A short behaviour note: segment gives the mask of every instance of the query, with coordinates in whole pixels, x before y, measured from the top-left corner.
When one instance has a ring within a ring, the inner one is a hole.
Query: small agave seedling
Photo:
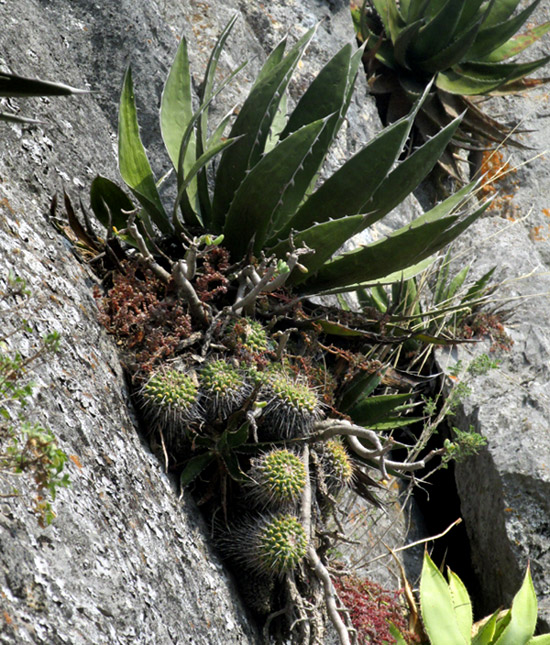
[[[487,2],[476,0],[449,1],[433,0],[365,0],[361,9],[355,6],[353,13],[358,35],[365,44],[365,57],[371,91],[388,96],[386,121],[391,122],[406,114],[431,80],[435,78],[429,98],[424,102],[416,117],[415,128],[422,142],[437,133],[459,114],[465,112],[464,119],[452,137],[450,149],[439,163],[455,174],[459,171],[452,157],[453,148],[482,149],[492,143],[513,142],[510,138],[511,128],[483,113],[471,96],[517,93],[548,81],[525,77],[548,63],[550,56],[524,63],[508,61],[526,49],[550,30],[550,21],[516,35],[539,4],[537,0],[521,11],[516,11],[521,0],[491,0]]]

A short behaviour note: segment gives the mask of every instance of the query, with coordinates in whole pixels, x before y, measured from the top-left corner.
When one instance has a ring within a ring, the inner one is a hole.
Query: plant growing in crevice
[[[525,78],[547,64],[549,56],[525,63],[507,62],[525,50],[550,30],[550,21],[529,29],[524,34],[516,35],[539,4],[537,0],[521,11],[516,11],[521,0],[493,0],[486,2],[472,0],[442,2],[438,0],[365,0],[359,7],[357,2],[352,10],[358,36],[365,44],[365,63],[371,92],[386,96],[385,120],[390,123],[406,114],[434,77],[429,97],[420,109],[415,122],[415,132],[419,142],[425,141],[443,128],[459,114],[464,113],[464,118],[438,163],[447,171],[458,178],[463,176],[455,157],[458,149],[481,151],[494,144],[509,143],[520,146],[519,142],[512,137],[514,126],[497,121],[483,112],[475,98],[481,95],[500,95],[520,92],[544,83],[547,79]]]
[[[471,202],[473,183],[388,237],[343,254],[341,245],[385,216],[426,176],[458,127],[457,119],[403,161],[398,160],[424,96],[407,116],[386,129],[322,183],[316,179],[349,106],[362,53],[346,45],[327,63],[288,115],[285,102],[288,83],[316,29],[310,30],[285,54],[286,38],[270,54],[236,117],[210,124],[209,108],[234,73],[216,86],[218,60],[235,20],[222,33],[212,53],[194,112],[186,40],[182,39],[162,93],[160,117],[163,140],[175,170],[176,201],[166,210],[140,138],[130,69],[124,78],[119,117],[119,168],[133,198],[108,179],[97,176],[91,187],[91,208],[107,231],[102,241],[89,229],[89,247],[106,252],[94,261],[105,277],[106,295],[98,294],[102,320],[121,341],[137,399],[156,428],[160,457],[195,494],[211,523],[216,544],[237,569],[246,569],[244,584],[259,591],[254,607],[264,620],[266,633],[290,636],[300,643],[322,642],[327,620],[332,621],[342,644],[351,643],[355,632],[347,610],[337,594],[328,559],[332,539],[326,527],[340,489],[348,487],[376,503],[373,491],[383,478],[419,471],[431,460],[440,464],[446,449],[421,452],[414,441],[397,441],[391,431],[412,423],[415,403],[411,389],[419,383],[395,358],[406,340],[449,345],[454,341],[439,334],[406,333],[366,307],[354,312],[313,302],[307,296],[345,292],[409,279],[434,261],[432,255],[466,229],[487,208]],[[403,451],[399,459],[392,453],[397,446]]]

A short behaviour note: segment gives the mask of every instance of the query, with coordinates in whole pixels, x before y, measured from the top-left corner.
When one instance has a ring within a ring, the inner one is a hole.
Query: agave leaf
[[[543,58],[525,63],[492,63],[472,62],[464,63],[460,68],[463,74],[476,79],[503,79],[502,83],[511,83],[526,76],[547,64],[550,59],[550,55]]]
[[[34,78],[29,78],[18,75],[5,72],[0,72],[0,96],[7,97],[27,97],[36,96],[59,95],[84,94],[91,91],[79,89],[60,83],[45,81]]]
[[[304,203],[281,232],[281,237],[287,237],[291,229],[302,231],[316,223],[322,223],[337,215],[339,218],[364,212],[365,205],[386,176],[402,148],[411,127],[411,119],[407,117],[386,128],[322,184]]]
[[[345,413],[359,398],[369,396],[379,385],[387,368],[383,368],[375,373],[362,372],[353,378],[344,390],[343,395],[339,404],[339,409]]]
[[[406,19],[408,23],[413,22],[423,17],[430,3],[430,0],[407,0],[407,7]]]
[[[408,55],[410,60],[416,62],[431,58],[441,52],[452,39],[460,19],[463,3],[455,0],[447,0],[439,12],[428,22],[420,30],[417,36],[409,47]]]
[[[238,17],[237,13],[228,23],[217,40],[209,58],[199,97],[203,109],[197,125],[197,157],[201,156],[207,149],[218,143],[216,137],[210,144],[206,141],[208,134],[208,107],[215,97],[247,63],[245,62],[236,68],[215,92],[214,85],[218,62],[228,37]],[[209,228],[212,217],[212,206],[208,184],[208,180],[205,167],[199,173],[197,179],[198,196],[203,225]],[[222,118],[222,133],[227,121]],[[220,136],[217,129],[213,136]]]
[[[472,645],[489,645],[493,642],[493,638],[495,633],[496,625],[499,613],[498,609],[489,619],[479,630],[477,634],[473,637],[472,641]]]
[[[281,141],[293,132],[306,125],[335,113],[339,113],[342,109],[348,83],[348,77],[352,60],[352,49],[351,44],[347,44],[325,65],[302,96],[289,118],[285,128],[281,133]]]
[[[406,393],[404,394],[399,394],[359,397],[355,404],[347,408],[346,412],[352,419],[355,423],[366,427],[370,427],[375,424],[383,421],[392,422],[399,416],[394,414],[411,406],[403,406],[403,403],[412,397],[412,393]],[[407,424],[411,424],[411,420],[407,419]],[[388,419],[391,415],[392,419]]]
[[[532,638],[528,641],[527,645],[550,645],[550,634],[544,634],[542,635],[536,636]]]
[[[421,609],[424,626],[432,644],[443,645],[468,645],[470,638],[466,639],[462,633],[458,623],[451,594],[444,578],[429,556],[425,552],[420,585]]]
[[[430,256],[452,241],[479,217],[491,205],[489,201],[462,220],[457,216],[445,217],[461,199],[455,195],[449,198],[427,213],[413,221],[410,225],[395,232],[388,237],[367,246],[339,256],[322,267],[315,276],[309,278],[301,288],[306,293],[320,292],[362,283],[381,278],[387,272],[391,273],[406,269]]]
[[[418,67],[424,71],[432,73],[447,69],[461,62],[471,47],[476,38],[483,21],[481,17],[477,22],[473,23],[470,28],[462,33],[450,44],[432,56],[418,63]]]
[[[511,616],[510,621],[494,645],[525,645],[533,635],[536,626],[537,618],[537,600],[529,568],[528,566],[521,588],[514,597],[511,608]]]
[[[467,31],[472,23],[477,23],[480,19],[484,21],[487,13],[479,11],[484,1],[485,0],[463,0],[463,9],[456,31],[457,39],[465,29]]]
[[[540,3],[540,0],[535,0],[532,4],[515,16],[505,22],[501,22],[481,29],[478,34],[477,37],[468,54],[468,60],[475,60],[485,56],[505,43],[513,36],[514,36]],[[495,3],[493,9],[500,3]],[[487,25],[488,20],[484,21]]]
[[[493,0],[492,5],[487,11],[484,22],[487,27],[493,26],[505,22],[515,11],[521,0],[499,0],[497,1]]]
[[[192,482],[208,465],[214,461],[215,457],[211,452],[206,452],[191,458],[187,463],[180,476],[180,485],[183,489]]]
[[[418,20],[408,25],[400,32],[394,43],[394,53],[395,59],[402,67],[409,68],[407,61],[407,57],[408,49],[412,42],[414,42],[424,22],[423,20]]]
[[[174,227],[181,231],[181,225],[178,219],[178,209],[182,204],[186,204],[182,209],[185,218],[186,214],[190,214],[190,206],[186,192],[195,178],[210,162],[214,157],[227,148],[235,143],[236,139],[228,139],[218,142],[204,152],[197,160],[190,169],[188,174],[179,186],[172,215]],[[186,222],[189,224],[195,224],[195,219],[200,223],[202,223],[197,215],[187,215]]]
[[[382,21],[386,33],[394,42],[399,29],[399,22],[398,18],[399,12],[395,0],[372,0],[372,4],[373,4],[377,13]],[[402,22],[401,27],[405,26],[404,22]]]
[[[380,219],[394,208],[409,194],[414,190],[432,169],[454,134],[460,123],[460,117],[452,122],[396,167],[386,178],[367,205],[366,209],[375,215],[369,219],[369,224]]]
[[[544,35],[550,31],[550,21],[548,21],[512,38],[502,45],[485,56],[482,60],[488,62],[500,62],[514,56],[518,55],[538,40]]]
[[[482,297],[487,286],[492,276],[496,269],[496,267],[493,267],[476,281],[468,290],[465,296],[461,299],[461,304],[469,302],[478,298]]]
[[[332,126],[333,119],[320,119],[301,128],[282,141],[270,152],[263,157],[249,172],[237,190],[226,217],[224,229],[224,243],[236,259],[245,253],[250,241],[254,237],[255,252],[258,253],[264,247],[266,238],[274,235],[283,225],[302,199],[324,155],[324,151],[317,150],[319,158],[313,164],[307,163],[324,128]]]
[[[171,224],[164,210],[139,132],[131,72],[132,68],[128,67],[124,80],[120,101],[119,118],[118,156],[120,173],[123,179],[143,206],[146,212],[164,235],[171,235],[173,231]]]
[[[193,116],[191,80],[186,38],[182,37],[163,89],[161,98],[160,117],[161,134],[168,153],[174,167],[177,171],[180,155],[180,150],[184,133]],[[195,160],[195,142],[193,136],[185,155],[184,167],[187,171]]]
[[[393,623],[390,623],[388,628],[390,633],[393,637],[395,640],[395,645],[407,645],[407,642],[403,636]]]
[[[454,216],[433,222],[429,222],[419,227],[401,229],[388,237],[375,243],[346,254],[341,255],[325,265],[312,277],[308,279],[300,288],[304,293],[313,293],[322,292],[340,287],[351,287],[359,283],[383,277],[388,272],[393,272],[401,270],[423,259],[432,252],[429,240],[434,242],[456,223],[458,217]]]
[[[317,292],[318,295],[332,295],[351,291],[355,291],[360,289],[381,287],[383,285],[390,285],[394,283],[409,280],[425,270],[435,262],[435,257],[430,257],[405,269],[384,276],[376,280],[367,281],[351,285],[347,285],[343,287],[338,287]],[[385,311],[385,309],[380,309],[380,311]]]
[[[476,79],[458,72],[458,66],[453,69],[445,71],[439,72],[436,77],[435,83],[438,88],[452,94],[467,95],[487,94],[502,85],[505,79],[496,80]]]
[[[449,569],[447,571],[449,589],[451,596],[455,614],[459,628],[465,640],[469,643],[471,639],[471,634],[473,622],[472,606],[469,595],[465,586],[458,576]]]
[[[93,211],[99,222],[108,230],[113,227],[120,230],[127,226],[128,213],[134,210],[134,205],[127,195],[117,184],[106,178],[99,175],[96,176],[91,185],[90,198],[90,204]]]
[[[271,55],[266,62],[268,69],[263,68],[257,80],[244,103],[230,133],[231,138],[241,137],[237,144],[225,151],[221,158],[216,176],[213,206],[213,224],[217,232],[223,228],[225,216],[235,193],[242,182],[248,170],[254,166],[260,159],[281,99],[290,80],[291,76],[303,53],[313,36],[316,28],[312,28],[304,35],[285,57],[276,64]],[[281,45],[274,51],[281,52]]]

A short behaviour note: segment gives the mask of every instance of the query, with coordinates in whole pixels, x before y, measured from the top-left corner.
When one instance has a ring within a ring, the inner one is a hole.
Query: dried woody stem
[[[129,215],[126,229],[120,232],[130,234],[136,242],[141,258],[154,274],[164,282],[169,283],[172,277],[177,289],[178,296],[187,302],[191,316],[198,321],[204,328],[210,324],[210,311],[208,306],[202,303],[189,279],[189,275],[194,273],[194,257],[188,258],[188,262],[181,260],[172,263],[171,274],[156,261],[149,249],[136,223],[136,210]]]
[[[399,462],[387,459],[386,456],[396,444],[390,436],[382,445],[379,435],[372,431],[344,420],[327,419],[314,424],[314,434],[310,437],[310,441],[316,441],[325,440],[335,436],[342,435],[346,436],[350,447],[359,457],[374,461],[384,477],[387,477],[387,468],[402,472],[410,472],[423,469],[430,460],[445,453],[445,448],[433,450],[420,460]],[[375,447],[372,449],[366,448],[358,439],[365,439]]]

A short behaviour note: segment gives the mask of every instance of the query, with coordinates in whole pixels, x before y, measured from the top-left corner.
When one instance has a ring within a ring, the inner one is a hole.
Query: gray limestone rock
[[[550,177],[548,87],[543,87],[524,95],[489,102],[485,108],[498,118],[521,120],[521,129],[532,130],[516,136],[531,149],[519,150],[508,147],[503,149],[503,159],[518,169],[499,185],[503,194],[509,194],[510,198],[497,198],[496,204],[456,245],[460,266],[471,262],[476,277],[496,265],[495,281],[503,282],[496,295],[511,312],[505,323],[505,329],[514,342],[510,352],[495,352],[501,363],[500,368],[474,379],[472,395],[464,401],[457,425],[466,430],[470,425],[488,439],[487,450],[456,467],[456,480],[462,511],[472,548],[473,566],[481,585],[480,609],[487,614],[501,605],[508,606],[521,581],[529,561],[539,602],[539,613],[544,631],[550,630],[550,396],[548,385],[550,381],[550,219],[548,181]],[[491,353],[490,342],[448,353],[440,353],[440,362],[445,369],[460,359],[466,363],[481,353]],[[532,20],[537,24],[550,19],[550,8],[543,2]],[[537,58],[548,52],[547,38],[533,48],[532,57]],[[539,75],[548,77],[548,69],[542,69]]]

